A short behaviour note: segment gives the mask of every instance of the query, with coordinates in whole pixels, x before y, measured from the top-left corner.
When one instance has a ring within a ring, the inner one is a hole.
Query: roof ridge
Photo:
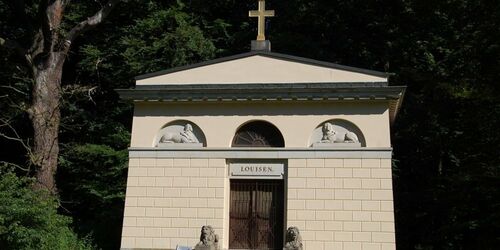
[[[388,77],[392,75],[392,74],[384,72],[360,68],[349,66],[318,60],[274,52],[264,51],[252,51],[248,52],[219,58],[197,63],[176,67],[169,69],[154,72],[140,75],[135,77],[135,80],[140,80],[162,75],[173,73],[186,70],[215,64],[239,59],[257,55],[300,63],[329,68],[344,70],[352,72],[365,74],[380,77]]]

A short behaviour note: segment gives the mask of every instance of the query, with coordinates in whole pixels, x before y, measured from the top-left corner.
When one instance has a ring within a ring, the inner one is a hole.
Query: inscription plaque
[[[284,163],[230,163],[230,177],[236,178],[259,178],[278,179],[282,179],[284,174]]]

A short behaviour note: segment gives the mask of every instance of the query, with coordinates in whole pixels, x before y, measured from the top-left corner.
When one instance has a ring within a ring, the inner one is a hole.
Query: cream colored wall
[[[366,140],[367,147],[390,147],[390,137],[388,107],[387,102],[346,103],[324,102],[256,103],[249,104],[243,103],[191,103],[187,104],[173,103],[148,102],[136,103],[133,121],[131,147],[153,147],[158,131],[166,124],[177,119],[188,120],[199,126],[204,133],[207,140],[207,147],[224,148],[230,147],[235,132],[244,123],[257,119],[265,120],[275,125],[283,135],[286,147],[295,148],[304,148],[310,145],[309,139],[314,129],[320,124],[331,119],[344,119],[353,123],[360,128]]]
[[[395,239],[390,159],[294,159],[290,156],[287,173],[287,226],[298,226],[302,233],[306,249],[322,250],[337,249],[395,249]],[[213,226],[220,237],[221,247],[228,248],[229,210],[229,183],[226,158],[152,158],[146,153],[130,158],[121,249],[175,249],[176,245],[194,246],[198,242],[200,227],[208,224]],[[355,124],[363,132],[368,148],[390,148],[389,120],[387,102],[324,102],[267,102],[247,104],[243,103],[193,103],[189,104],[148,102],[136,103],[133,123],[131,147],[152,148],[158,131],[167,123],[179,119],[191,121],[201,128],[207,140],[207,147],[229,149],[234,135],[239,126],[254,119],[261,119],[272,123],[282,132],[286,148],[305,148],[309,146],[311,133],[320,124],[331,119],[345,119]]]
[[[393,199],[390,159],[316,158],[318,159],[289,159],[285,183],[287,192],[286,213],[286,227],[297,226],[300,230],[306,250],[329,250],[333,249],[356,250],[395,250],[395,238]],[[229,230],[229,183],[226,159],[212,158],[144,158],[130,158],[127,185],[121,249],[175,249],[176,245],[193,246],[199,241],[200,228],[204,225],[212,225],[220,238],[221,249],[227,249]]]
[[[256,55],[253,56],[225,62],[190,69],[136,81],[137,85],[177,84],[205,84],[246,83],[286,83],[309,82],[386,82],[387,78],[329,68],[294,62]]]
[[[297,226],[301,233],[305,249],[310,250],[330,250],[334,249],[355,250],[395,250],[395,233],[391,166],[391,159],[289,159],[288,164],[288,176],[287,227]]]
[[[224,241],[223,227],[225,187],[227,180],[226,159],[184,159],[130,158],[129,165],[121,245],[121,249],[175,249],[176,245],[193,246],[199,242],[200,230],[202,225],[212,225],[220,237],[221,242]]]

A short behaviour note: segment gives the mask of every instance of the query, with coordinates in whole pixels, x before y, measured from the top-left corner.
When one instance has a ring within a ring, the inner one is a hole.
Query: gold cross
[[[265,39],[265,17],[273,17],[275,13],[274,10],[266,10],[265,7],[265,0],[259,0],[258,9],[259,10],[253,10],[249,11],[249,17],[258,17],[258,31],[257,40],[260,41],[264,41]]]

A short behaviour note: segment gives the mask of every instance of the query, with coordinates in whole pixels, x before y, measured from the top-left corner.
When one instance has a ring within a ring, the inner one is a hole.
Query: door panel
[[[237,249],[248,249],[252,246],[252,241],[250,233],[251,231],[250,224],[252,216],[252,190],[244,185],[231,182],[231,190],[230,197],[231,201],[230,208],[230,248]]]
[[[282,249],[283,245],[283,205],[284,201],[283,188],[283,181],[279,180],[231,180],[230,209],[230,230],[229,245],[230,249]]]

